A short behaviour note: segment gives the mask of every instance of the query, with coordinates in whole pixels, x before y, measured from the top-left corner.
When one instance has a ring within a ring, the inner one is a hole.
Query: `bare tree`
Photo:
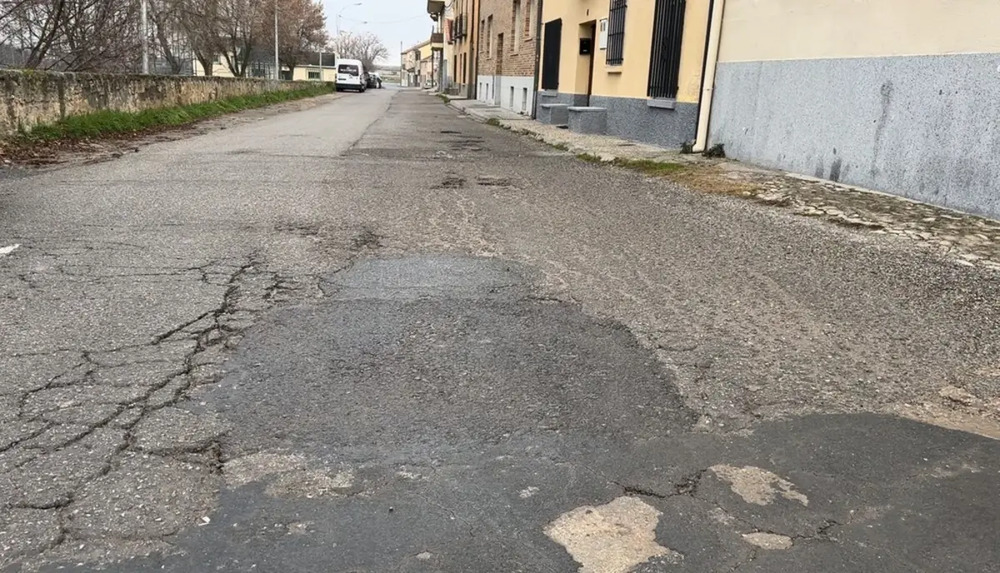
[[[65,25],[64,17],[70,0],[6,0],[0,10],[0,37],[10,46],[21,51],[23,58],[22,66],[29,69],[42,67],[54,45],[58,42]]]
[[[139,6],[134,2],[123,3],[119,0],[67,0],[68,9],[64,13],[63,29],[58,46],[58,52],[53,59],[53,66],[70,71],[126,72],[135,70],[140,59],[141,47],[141,33],[139,29]]]
[[[353,34],[345,31],[331,40],[330,47],[340,57],[348,59],[356,59],[361,61],[366,70],[374,69],[375,63],[378,59],[386,58],[389,54],[386,48],[375,34],[368,32],[360,34]]]
[[[175,75],[181,73],[183,66],[178,49],[180,45],[179,36],[181,35],[180,8],[179,3],[168,0],[148,0],[149,17],[152,24],[153,32],[158,50],[163,56],[170,68],[170,73]]]
[[[258,47],[258,39],[264,35],[264,22],[268,20],[266,16],[266,6],[258,0],[220,0],[221,32],[221,40],[222,54],[231,73],[238,77],[245,77],[251,61],[254,49]]]
[[[205,75],[210,76],[214,75],[214,66],[217,56],[224,51],[223,40],[223,20],[221,0],[168,0],[172,6],[172,10],[176,13],[177,22],[184,35],[195,57],[201,65]]]
[[[147,0],[149,9],[150,36],[158,61],[166,63],[172,73],[180,73],[194,55],[207,75],[211,75],[220,54],[234,76],[246,76],[252,64],[256,75],[271,65],[266,53],[274,48],[274,8],[281,14],[277,42],[282,64],[293,71],[326,42],[324,9],[320,0]],[[59,70],[120,72],[135,71],[140,66],[144,31],[139,26],[140,0],[0,0],[0,65]]]
[[[311,0],[278,0],[279,23],[278,38],[280,63],[292,71],[306,61],[311,53],[318,51],[326,44],[328,38],[325,29],[326,23],[322,3]],[[273,35],[268,35],[268,46],[273,49]]]

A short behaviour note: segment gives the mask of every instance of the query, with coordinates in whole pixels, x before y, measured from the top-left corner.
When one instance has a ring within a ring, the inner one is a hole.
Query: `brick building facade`
[[[477,96],[479,100],[495,104],[518,113],[530,115],[533,108],[535,92],[536,47],[539,0],[480,0],[478,13],[477,48],[478,56],[477,85]]]

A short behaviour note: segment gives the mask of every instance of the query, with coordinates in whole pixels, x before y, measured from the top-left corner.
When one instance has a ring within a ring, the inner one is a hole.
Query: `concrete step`
[[[539,105],[538,120],[542,123],[553,125],[568,125],[568,109],[571,107],[567,104],[549,103],[544,103]]]
[[[606,134],[607,130],[607,108],[590,106],[568,106],[567,110],[568,116],[568,124],[571,131],[587,134]]]

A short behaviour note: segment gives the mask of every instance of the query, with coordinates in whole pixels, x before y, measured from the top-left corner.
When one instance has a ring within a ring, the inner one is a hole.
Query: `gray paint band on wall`
[[[591,96],[589,105],[607,108],[607,134],[614,136],[669,148],[679,148],[695,138],[697,127],[698,104],[676,103],[674,109],[650,107],[645,99]]]
[[[607,110],[607,135],[670,148],[680,148],[683,144],[693,140],[696,133],[698,108],[697,104],[677,103],[674,110],[649,107],[646,99],[611,97],[593,95],[588,99],[591,106],[602,107]],[[577,106],[587,105],[586,95],[539,91],[537,96],[539,104],[556,103]]]
[[[724,143],[727,155],[740,160],[870,188],[965,211],[1000,217],[1000,54],[967,54],[959,55],[722,63],[718,64],[709,143]]]

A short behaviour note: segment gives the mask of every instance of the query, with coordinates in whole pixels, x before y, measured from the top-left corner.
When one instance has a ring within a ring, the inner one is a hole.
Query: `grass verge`
[[[618,158],[611,162],[614,165],[638,171],[649,176],[662,176],[674,174],[685,169],[685,165],[677,163],[668,162],[664,162],[642,159],[635,160],[631,159]]]
[[[245,110],[332,93],[334,87],[325,85],[284,92],[270,92],[182,106],[146,110],[139,112],[101,111],[90,114],[68,117],[55,123],[36,126],[29,132],[22,133],[12,139],[10,143],[28,145],[64,140],[76,140],[95,139],[112,136],[134,134],[160,128],[176,127],[207,119]]]
[[[598,156],[593,154],[587,153],[580,153],[575,156],[580,160],[592,163],[602,163],[603,160]]]

